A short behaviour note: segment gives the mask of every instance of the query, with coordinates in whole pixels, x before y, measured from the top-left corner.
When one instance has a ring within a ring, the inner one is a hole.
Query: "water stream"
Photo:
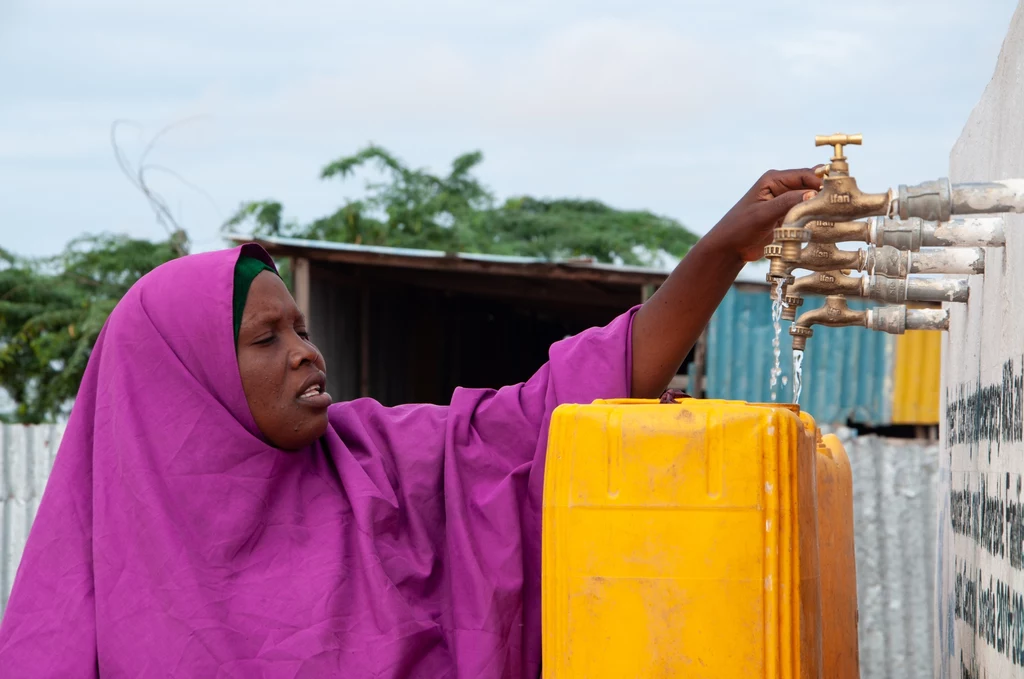
[[[777,398],[776,388],[782,371],[781,366],[781,345],[780,341],[781,331],[781,322],[783,307],[782,289],[783,281],[777,278],[772,284],[772,319],[774,334],[772,345],[773,346],[774,362],[770,375],[770,385],[771,401],[775,402]]]
[[[793,350],[793,403],[798,405],[800,399],[802,388],[802,365],[804,358],[804,351],[800,350]]]

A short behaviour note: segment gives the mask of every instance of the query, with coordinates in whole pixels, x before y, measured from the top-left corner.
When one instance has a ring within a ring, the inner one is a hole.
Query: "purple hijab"
[[[417,404],[388,409],[369,399],[332,405],[327,435],[307,450],[288,454],[265,443],[251,417],[242,389],[232,337],[232,270],[240,252],[271,261],[261,248],[250,246],[172,260],[141,279],[116,307],[96,344],[26,547],[0,631],[0,675],[29,678],[198,677],[537,678],[540,666],[540,521],[547,425],[558,404],[629,395],[632,310],[609,324],[552,345],[548,362],[526,383],[497,390],[458,389],[447,407]]]

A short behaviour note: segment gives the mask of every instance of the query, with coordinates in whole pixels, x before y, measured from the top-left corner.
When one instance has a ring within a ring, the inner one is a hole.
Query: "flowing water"
[[[770,383],[771,401],[777,401],[776,387],[781,373],[781,346],[780,342],[781,330],[781,321],[783,308],[782,289],[782,280],[777,279],[772,282],[772,318],[774,333],[773,344],[774,363],[770,375]]]
[[[799,404],[802,388],[802,365],[804,357],[804,351],[798,350],[793,350],[793,404]]]

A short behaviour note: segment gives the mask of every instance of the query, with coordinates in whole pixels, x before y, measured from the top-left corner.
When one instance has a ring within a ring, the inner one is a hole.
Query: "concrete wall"
[[[951,307],[951,327],[943,347],[940,472],[938,501],[936,626],[935,631],[936,677],[1024,677],[1024,428],[1024,217],[1007,216],[1007,248],[988,250],[985,275],[971,277],[971,303]],[[1024,177],[1024,6],[1017,7],[992,79],[951,152],[950,177],[953,182],[974,181]]]

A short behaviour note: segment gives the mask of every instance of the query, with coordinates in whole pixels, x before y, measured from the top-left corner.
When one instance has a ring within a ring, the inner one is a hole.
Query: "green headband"
[[[261,260],[243,255],[238,258],[234,271],[233,296],[233,316],[234,340],[237,345],[242,318],[248,294],[252,283],[256,276],[263,271],[269,271],[277,275],[276,270]]]

